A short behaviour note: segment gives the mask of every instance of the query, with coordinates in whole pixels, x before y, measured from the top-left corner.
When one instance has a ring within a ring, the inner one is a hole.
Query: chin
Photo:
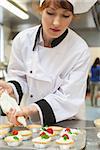
[[[63,32],[59,32],[57,33],[52,33],[51,36],[53,38],[57,38],[63,34]]]

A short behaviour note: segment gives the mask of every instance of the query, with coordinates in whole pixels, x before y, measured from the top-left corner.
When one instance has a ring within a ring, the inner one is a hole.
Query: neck
[[[49,38],[45,35],[46,34],[42,32],[42,36],[44,41],[44,46],[47,47],[51,47],[51,42],[52,44],[53,39]]]
[[[51,41],[45,40],[44,41],[44,46],[47,47],[51,47]]]

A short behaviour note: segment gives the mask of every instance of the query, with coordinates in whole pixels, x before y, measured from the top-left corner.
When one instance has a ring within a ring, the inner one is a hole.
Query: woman
[[[28,117],[33,121],[38,118],[41,122],[41,124],[47,124],[49,125],[67,119],[75,118],[76,119],[84,119],[84,109],[86,86],[86,82],[89,68],[90,54],[86,42],[73,31],[69,27],[74,15],[75,11],[74,3],[77,0],[40,0],[40,9],[42,17],[41,25],[28,29],[18,34],[14,40],[13,43],[11,56],[8,69],[8,75],[7,79],[8,83],[1,81],[0,85],[1,89],[1,93],[6,89],[10,95],[14,96],[19,104],[24,94],[25,99],[23,108],[21,112],[16,112],[15,108],[9,111],[7,115],[10,121],[16,125],[20,125],[16,118],[19,116],[24,116]]]
[[[92,106],[97,105],[97,97],[99,96],[98,92],[99,94],[100,84],[100,58],[98,57],[97,57],[94,62],[91,68],[91,71],[90,82],[91,80],[90,84],[91,88],[90,86],[91,92],[91,104]]]
[[[91,78],[90,78],[92,82],[100,82],[100,58],[98,57],[97,57],[94,62],[91,68]]]

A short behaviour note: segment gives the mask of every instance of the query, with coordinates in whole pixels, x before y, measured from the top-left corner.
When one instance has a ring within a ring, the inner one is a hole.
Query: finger
[[[1,87],[0,85],[0,90],[3,89],[2,85]]]
[[[10,108],[9,112],[10,112],[14,113],[16,110],[12,108]]]
[[[16,110],[11,108],[9,112],[7,112],[7,116],[9,121],[15,125],[17,124],[17,120],[15,116]]]
[[[0,90],[0,97],[4,91],[4,89],[2,87]]]
[[[25,115],[26,114],[22,111],[18,111],[17,113],[16,111],[16,117],[20,117]]]

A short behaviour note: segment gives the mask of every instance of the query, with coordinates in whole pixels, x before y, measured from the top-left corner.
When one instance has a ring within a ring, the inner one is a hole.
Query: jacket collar
[[[52,41],[51,46],[52,48],[56,46],[61,42],[62,42],[64,38],[65,38],[68,33],[68,29],[66,29],[64,33],[60,36]],[[42,25],[40,25],[38,29],[36,34],[35,41],[33,48],[33,52],[35,48],[38,40],[40,40],[39,43],[41,43],[43,39],[42,36],[41,37],[42,33],[41,34],[40,36],[40,32],[42,32],[42,31],[41,28],[42,30]]]

